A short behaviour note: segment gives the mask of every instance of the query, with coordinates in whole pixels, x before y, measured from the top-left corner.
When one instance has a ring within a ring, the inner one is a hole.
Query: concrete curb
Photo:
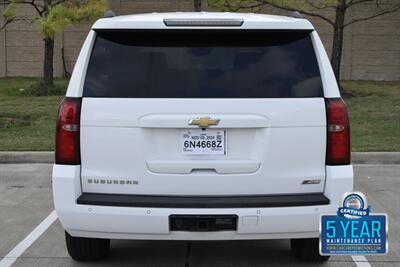
[[[23,163],[54,163],[54,152],[40,151],[37,152],[33,151],[18,151],[14,152],[10,151],[11,152],[0,152],[0,163],[18,164]]]
[[[0,152],[0,163],[7,163],[11,164],[22,163],[54,163],[54,152],[48,152],[42,151],[36,152],[24,151],[19,152]],[[400,152],[352,152],[352,163],[355,164],[400,164]]]
[[[351,156],[352,156],[352,163],[355,164],[400,164],[400,152],[353,152]]]

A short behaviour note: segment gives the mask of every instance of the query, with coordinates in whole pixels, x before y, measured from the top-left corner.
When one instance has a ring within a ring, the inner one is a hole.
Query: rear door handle
[[[149,170],[155,173],[160,173],[189,174],[194,171],[203,170],[207,171],[212,170],[219,174],[236,174],[251,173],[255,172],[259,169],[261,164],[259,161],[249,160],[154,160],[152,161],[148,161],[147,164]]]

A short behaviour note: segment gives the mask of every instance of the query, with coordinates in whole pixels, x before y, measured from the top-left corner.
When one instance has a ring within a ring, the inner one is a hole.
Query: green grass
[[[29,95],[29,91],[32,85],[38,83],[39,79],[35,78],[2,78],[0,81],[0,151],[16,151],[27,150],[31,151],[40,150],[53,150],[54,146],[55,121],[59,103],[64,96],[45,96],[37,97]],[[66,88],[67,81],[63,80],[56,80],[57,86]]]
[[[18,151],[53,150],[54,143],[55,122],[58,106],[64,96],[44,96],[38,97],[30,95],[30,88],[40,80],[36,78],[1,78],[0,83],[0,151]],[[400,82],[345,81],[344,81],[341,84],[352,97],[346,97],[345,100],[349,108],[353,151],[400,151]],[[56,80],[56,88],[66,88],[67,80]]]
[[[400,82],[383,82],[361,81],[343,81],[342,85],[353,97],[346,97],[345,100],[349,109],[351,131],[352,151],[400,151]]]

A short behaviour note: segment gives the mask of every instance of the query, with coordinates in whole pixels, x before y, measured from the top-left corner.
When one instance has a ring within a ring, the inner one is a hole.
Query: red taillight
[[[347,110],[346,106],[344,102],[341,98],[326,98],[327,124],[327,144],[326,165],[346,165],[350,164],[350,135],[349,122]]]
[[[56,135],[56,143],[55,160],[56,164],[76,165],[80,165],[80,116],[81,98],[65,98],[61,103],[59,109],[57,122]]]

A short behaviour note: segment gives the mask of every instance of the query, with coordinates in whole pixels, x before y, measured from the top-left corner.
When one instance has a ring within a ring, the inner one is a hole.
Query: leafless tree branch
[[[319,5],[315,3],[312,1],[307,1],[307,4],[311,6],[312,8],[321,10],[323,9],[330,8],[330,6],[326,5]]]
[[[376,1],[377,0],[352,0],[350,1],[346,4],[347,9],[348,8],[352,6],[364,3]]]
[[[13,21],[13,19],[9,19],[11,20],[7,20],[4,24],[0,26],[0,31],[4,29],[7,25]]]
[[[251,9],[258,8],[264,5],[263,3],[254,4],[248,5],[237,5],[233,6],[230,4],[226,3],[224,6],[229,10],[236,12],[240,10],[241,9]]]
[[[31,5],[36,11],[41,17],[43,13],[45,8],[44,6],[36,2],[36,0],[26,1],[20,0],[22,1],[13,1],[14,3],[18,4],[22,4]],[[2,0],[4,1],[0,1],[0,4],[2,4],[6,5],[11,4],[12,1],[9,0]]]
[[[45,8],[43,6],[39,5],[36,2],[35,4],[35,0],[32,0],[30,3],[40,16],[42,16],[43,13]],[[41,7],[42,9],[39,8]]]
[[[39,16],[43,16],[43,15],[48,9],[48,7],[41,4],[36,1],[38,0],[15,0],[14,3],[19,4],[23,4],[30,5],[35,9]],[[54,6],[67,2],[67,0],[56,0],[54,1],[50,1],[50,5],[53,6]],[[10,0],[0,0],[0,4],[4,4],[5,5],[10,4],[13,2]]]
[[[25,22],[32,23],[37,20],[37,18],[33,18],[29,16],[21,16],[19,17],[14,17],[7,20],[4,24],[0,26],[0,31],[6,27],[6,26],[12,22],[17,21],[23,21]]]
[[[297,9],[285,6],[282,6],[278,4],[272,3],[274,2],[264,1],[257,1],[260,2],[256,5],[268,5],[272,7],[281,9],[289,11],[298,11],[303,14],[308,16],[317,17],[327,22],[333,26],[334,26],[334,22],[329,18],[320,14],[312,12],[313,11],[308,11],[301,9]]]
[[[343,27],[345,27],[352,24],[362,21],[365,21],[371,19],[387,14],[393,13],[399,10],[400,10],[400,5],[397,5],[392,8],[391,9],[376,13],[376,14],[369,16],[368,16],[361,18],[355,19],[343,25]]]

